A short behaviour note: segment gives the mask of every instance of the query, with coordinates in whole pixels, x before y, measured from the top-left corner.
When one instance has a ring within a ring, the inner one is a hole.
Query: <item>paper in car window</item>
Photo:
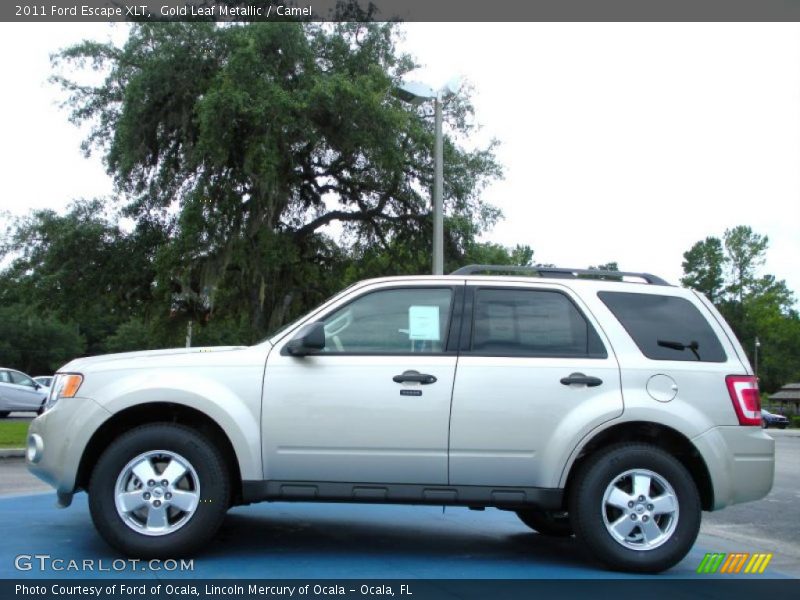
[[[438,341],[440,338],[440,327],[439,306],[409,306],[409,326],[408,331],[410,340],[417,340]]]

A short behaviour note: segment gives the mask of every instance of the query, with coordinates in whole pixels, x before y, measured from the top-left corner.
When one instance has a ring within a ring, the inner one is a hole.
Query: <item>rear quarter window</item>
[[[703,315],[694,304],[683,298],[659,295],[622,292],[598,292],[599,297],[620,322],[646,357],[655,360],[667,360],[713,362],[725,362],[727,357],[716,335]]]

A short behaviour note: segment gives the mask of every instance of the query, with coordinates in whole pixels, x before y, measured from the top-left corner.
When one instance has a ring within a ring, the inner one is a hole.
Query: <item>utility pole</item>
[[[758,383],[758,358],[759,350],[761,343],[756,335],[754,346],[754,373]]]
[[[432,271],[433,275],[443,275],[443,259],[443,147],[442,114],[442,94],[440,90],[434,99],[435,111],[435,150],[434,154],[435,168],[433,203],[433,254]]]
[[[454,78],[441,88],[436,90],[425,84],[418,82],[403,82],[396,88],[395,92],[402,100],[417,105],[432,99],[434,103],[435,123],[434,166],[434,185],[432,203],[433,221],[432,275],[442,275],[444,270],[443,225],[443,104],[446,99],[457,94],[462,84],[461,78]]]

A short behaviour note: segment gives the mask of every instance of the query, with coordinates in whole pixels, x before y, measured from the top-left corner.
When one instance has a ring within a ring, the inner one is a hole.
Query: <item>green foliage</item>
[[[65,89],[72,121],[92,127],[84,146],[87,152],[100,151],[125,201],[124,213],[160,236],[150,265],[155,271],[151,292],[157,304],[170,303],[175,319],[202,321],[210,314],[231,322],[251,342],[330,293],[345,279],[366,272],[427,272],[422,248],[430,247],[429,189],[432,185],[433,122],[429,107],[404,104],[393,92],[402,75],[414,66],[412,59],[395,50],[396,24],[360,23],[311,24],[271,22],[220,26],[209,23],[143,23],[134,25],[123,47],[87,41],[58,53],[55,64],[72,72],[53,77]],[[449,224],[447,260],[459,259],[478,235],[497,220],[500,212],[483,202],[480,194],[488,182],[501,175],[492,144],[468,151],[454,142],[472,131],[472,107],[464,93],[446,106],[445,173],[445,206]],[[108,73],[101,85],[87,87],[77,80],[86,64]]]
[[[533,266],[534,251],[527,245],[517,245],[513,248],[506,247],[498,244],[487,242],[481,243],[472,243],[468,245],[461,260],[459,265],[454,265],[454,269],[464,264],[479,264],[525,266]]]
[[[756,339],[760,342],[758,373],[762,389],[773,392],[787,382],[800,379],[800,317],[795,309],[795,298],[784,282],[768,274],[759,277],[758,272],[764,262],[769,243],[768,237],[755,232],[748,226],[738,226],[725,231],[722,239],[711,237],[696,243],[684,255],[682,283],[703,293],[714,302],[734,330],[749,356],[751,363],[755,363]]]
[[[158,348],[157,338],[149,325],[139,318],[133,317],[119,325],[113,334],[107,337],[104,342],[104,350],[111,353],[153,349]]]
[[[70,359],[83,354],[86,344],[85,339],[78,333],[75,325],[59,321],[54,315],[46,313],[39,313],[22,304],[14,304],[0,307],[0,366],[15,367],[34,376],[51,373]]]
[[[63,89],[70,119],[90,131],[82,146],[86,153],[100,152],[116,185],[118,200],[77,200],[63,216],[43,209],[16,221],[0,236],[0,255],[6,268],[0,274],[0,305],[7,314],[0,344],[4,365],[48,371],[76,355],[184,345],[188,322],[193,323],[193,345],[251,343],[317,304],[353,280],[375,275],[429,272],[430,263],[433,120],[430,107],[405,104],[393,93],[401,77],[415,66],[411,58],[396,51],[396,23],[358,23],[356,6],[341,4],[352,21],[331,24],[287,23],[217,24],[213,23],[135,23],[122,47],[87,40],[55,55],[53,80]],[[473,131],[472,108],[466,91],[445,106],[445,156],[446,261],[455,268],[467,260],[530,263],[531,249],[508,250],[475,241],[501,214],[480,197],[487,183],[502,174],[494,155],[495,143],[469,150],[455,143]],[[100,83],[88,85],[82,80],[88,68],[100,73]]]
[[[754,233],[749,226],[738,226],[725,231],[723,238],[727,263],[730,273],[729,278],[728,293],[738,298],[739,302],[743,302],[744,296],[755,283],[755,272],[764,262],[764,255],[768,247],[768,237]]]
[[[684,286],[693,288],[703,293],[713,302],[721,298],[725,281],[724,272],[727,259],[724,254],[722,244],[718,238],[709,237],[694,244],[691,249],[684,253],[683,269],[685,276],[680,280]]]
[[[62,322],[77,324],[79,334],[85,338],[90,353],[101,352],[103,339],[116,329],[119,323],[134,314],[144,314],[152,297],[154,248],[164,237],[144,221],[131,233],[123,232],[103,201],[75,201],[64,216],[49,210],[36,211],[17,222],[3,249],[13,260],[0,279],[0,301],[4,304],[21,303],[30,308],[32,314],[51,314]]]

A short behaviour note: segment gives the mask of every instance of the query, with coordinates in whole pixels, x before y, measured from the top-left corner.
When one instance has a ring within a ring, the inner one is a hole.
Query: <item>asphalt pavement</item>
[[[513,513],[497,510],[476,511],[454,508],[340,504],[276,503],[232,508],[218,535],[206,552],[195,557],[193,571],[151,571],[147,565],[127,565],[121,570],[92,572],[40,569],[37,563],[23,574],[15,568],[15,556],[46,554],[52,559],[75,560],[81,565],[86,559],[109,566],[122,557],[108,548],[94,531],[83,493],[68,510],[56,510],[51,494],[0,499],[0,528],[3,532],[0,547],[0,577],[55,578],[123,576],[185,578],[424,579],[583,579],[628,578],[632,576],[607,571],[583,557],[576,539],[552,539],[537,534],[526,528]],[[695,573],[705,553],[718,550],[700,542],[680,564],[661,576],[669,578],[709,578]],[[771,567],[763,576],[782,577],[786,574]]]
[[[34,569],[23,574],[14,568],[15,557],[21,554],[48,554],[55,558],[111,561],[122,558],[103,543],[92,526],[84,493],[76,495],[72,508],[57,510],[53,492],[41,493],[47,487],[28,474],[21,459],[0,459],[0,532],[0,577],[61,578],[124,576],[186,578],[357,578],[432,579],[436,578],[549,579],[622,578],[631,576],[606,571],[583,556],[576,540],[547,538],[530,531],[512,513],[498,510],[472,511],[462,508],[303,503],[265,503],[231,509],[220,533],[205,553],[196,556],[193,571],[163,573],[129,565],[124,571],[77,572]],[[706,552],[766,552],[775,554],[763,577],[800,577],[800,524],[795,513],[800,491],[800,432],[779,431],[775,433],[778,463],[775,486],[768,498],[704,515],[702,532],[694,548],[680,564],[659,577],[676,578],[709,578],[695,572]]]

